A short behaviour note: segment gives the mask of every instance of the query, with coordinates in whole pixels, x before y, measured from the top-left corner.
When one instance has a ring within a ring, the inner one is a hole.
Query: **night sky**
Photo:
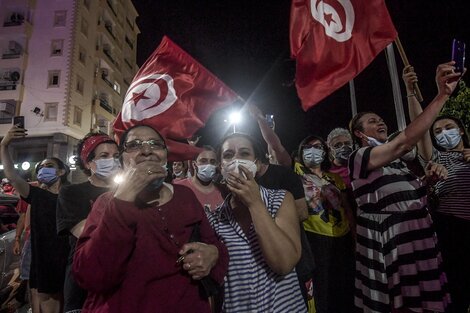
[[[164,35],[168,36],[245,99],[254,100],[264,113],[275,114],[276,131],[289,152],[308,134],[316,134],[325,137],[333,127],[346,127],[351,117],[349,90],[347,84],[307,112],[302,111],[293,83],[295,64],[289,57],[289,23],[290,1],[226,0],[222,1],[208,0],[189,1],[177,0],[133,0],[140,15],[137,21],[141,31],[138,41],[138,65],[142,64],[157,46]],[[437,64],[450,60],[452,38],[458,38],[467,42],[467,56],[470,50],[470,2],[466,0],[395,0],[386,2],[391,16],[410,61],[418,74],[425,105],[437,94],[434,77]],[[389,134],[397,128],[390,80],[383,51],[355,80],[358,111],[371,110],[382,116],[389,127]],[[223,136],[228,126],[223,122],[227,109],[214,115],[200,132],[202,136],[201,143],[216,145],[219,138]],[[248,121],[236,129],[259,136],[253,121]],[[396,53],[399,74],[403,67],[397,51]],[[468,74],[465,80],[468,86],[470,80]]]

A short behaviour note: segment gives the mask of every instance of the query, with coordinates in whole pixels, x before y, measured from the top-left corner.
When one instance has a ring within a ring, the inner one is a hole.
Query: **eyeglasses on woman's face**
[[[127,152],[134,152],[139,151],[145,147],[143,146],[148,146],[149,149],[158,151],[167,149],[166,148],[166,146],[164,142],[160,140],[150,139],[152,140],[142,140],[137,139],[124,143],[124,151]]]

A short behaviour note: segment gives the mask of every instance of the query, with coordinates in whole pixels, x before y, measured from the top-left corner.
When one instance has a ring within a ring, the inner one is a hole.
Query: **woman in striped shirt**
[[[428,130],[447,99],[456,87],[459,75],[454,73],[452,63],[438,65],[436,77],[439,87],[438,94],[422,113],[404,130],[392,140],[387,142],[387,127],[378,115],[368,112],[359,113],[351,120],[350,130],[361,147],[352,154],[349,160],[349,167],[353,190],[358,206],[357,218],[356,273],[356,284],[355,303],[358,312],[445,312],[449,297],[445,291],[445,276],[440,265],[440,254],[436,246],[436,237],[432,228],[432,222],[426,207],[426,190],[421,181],[406,168],[398,159],[410,150]]]
[[[293,196],[285,190],[266,189],[258,185],[254,179],[262,154],[261,149],[250,136],[235,133],[224,138],[217,153],[221,160],[222,173],[230,193],[222,204],[213,213],[207,212],[211,225],[229,250],[229,267],[224,286],[223,312],[307,312],[294,268],[300,258],[301,248],[298,218]]]
[[[470,147],[468,137],[461,121],[455,117],[442,115],[435,120],[431,129],[431,134],[427,133],[418,144],[419,154],[424,161],[432,160],[445,166],[448,171],[448,179],[436,183],[435,191],[438,201],[433,217],[443,257],[445,269],[449,282],[449,289],[452,299],[451,312],[467,312],[470,305],[470,187]],[[403,78],[409,95],[413,95],[413,85],[417,77],[412,67],[406,67],[404,71]],[[410,114],[410,118],[414,119],[422,110],[420,105],[414,96],[410,96],[408,101]]]

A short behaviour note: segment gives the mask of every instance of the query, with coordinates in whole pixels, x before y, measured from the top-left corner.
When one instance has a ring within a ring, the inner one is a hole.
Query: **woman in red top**
[[[77,244],[73,265],[73,269],[77,282],[89,292],[82,312],[144,312],[210,312],[208,299],[199,295],[200,280],[208,275],[221,285],[228,266],[228,257],[226,248],[217,239],[207,220],[204,212],[196,197],[187,187],[167,184],[163,182],[167,174],[166,164],[168,151],[164,140],[160,134],[149,126],[137,126],[124,133],[120,141],[124,171],[124,179],[114,192],[105,193],[97,199],[88,218],[83,232]],[[196,225],[199,225],[201,242],[188,243]]]

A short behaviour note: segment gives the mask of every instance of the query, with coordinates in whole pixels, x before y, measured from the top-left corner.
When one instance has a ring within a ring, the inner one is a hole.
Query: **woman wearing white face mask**
[[[221,162],[221,169],[229,194],[222,205],[209,215],[209,221],[228,248],[230,260],[229,268],[224,285],[223,312],[306,312],[306,308],[294,268],[300,258],[301,248],[297,213],[292,195],[284,190],[265,189],[257,184],[254,178],[262,153],[255,141],[247,135],[234,133],[224,138],[221,143],[217,154]]]
[[[462,123],[457,117],[442,115],[435,119],[431,127],[431,131],[425,134],[418,144],[418,152],[424,161],[433,161],[446,167],[448,174],[447,179],[437,182],[434,189],[435,193],[436,206],[433,212],[433,218],[443,257],[445,270],[447,274],[452,302],[451,306],[451,312],[465,312],[470,305],[470,269],[468,265],[470,261],[470,156],[470,147],[468,135]],[[413,83],[417,81],[417,76],[411,66],[404,69],[403,76],[407,90],[409,111],[411,120],[423,111],[420,104],[414,96]]]
[[[71,185],[62,188],[59,194],[57,208],[57,230],[58,234],[68,236],[71,248],[76,246],[76,242],[82,231],[87,217],[91,209],[93,203],[100,195],[109,190],[113,182],[114,177],[120,170],[119,156],[117,144],[108,135],[101,133],[88,133],[78,144],[78,165],[88,177],[87,181],[83,183]],[[73,255],[75,251],[74,248],[70,250],[71,255],[68,259],[64,289],[64,312],[76,312],[81,309],[88,293],[77,285],[71,273]]]
[[[301,176],[308,207],[308,218],[303,223],[313,254],[315,262],[315,268],[313,278],[313,285],[315,304],[318,313],[346,312],[350,311],[353,304],[354,276],[354,246],[352,232],[354,222],[351,209],[347,200],[346,186],[341,177],[337,174],[329,172],[331,163],[328,157],[329,150],[325,142],[318,136],[308,136],[300,143],[298,151],[304,172]]]

